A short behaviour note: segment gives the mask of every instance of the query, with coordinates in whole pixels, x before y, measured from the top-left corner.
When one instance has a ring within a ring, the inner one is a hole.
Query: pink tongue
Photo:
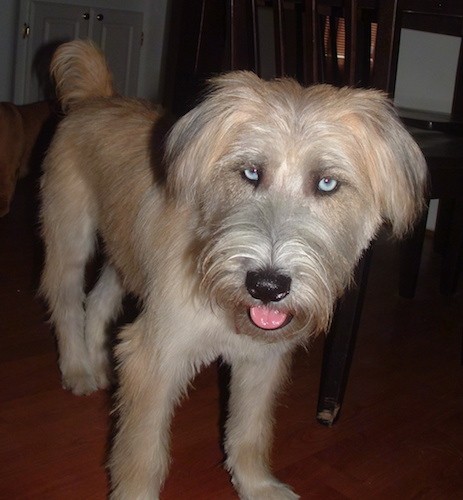
[[[271,330],[279,328],[284,324],[288,317],[287,313],[279,311],[263,306],[256,306],[250,308],[250,316],[253,323],[258,327],[267,330]]]

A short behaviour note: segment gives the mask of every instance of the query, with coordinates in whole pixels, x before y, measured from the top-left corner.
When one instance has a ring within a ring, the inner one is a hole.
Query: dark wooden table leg
[[[448,232],[448,238],[445,246],[442,252],[442,260],[440,286],[441,293],[445,295],[453,295],[457,289],[458,278],[460,273],[463,249],[463,199],[459,197],[455,199],[453,207],[453,214]]]
[[[355,283],[338,304],[332,327],[328,334],[325,342],[317,413],[317,419],[322,425],[332,426],[339,415],[348,378],[350,366],[360,319],[367,282],[372,250],[370,248],[364,255],[358,264],[355,274]]]

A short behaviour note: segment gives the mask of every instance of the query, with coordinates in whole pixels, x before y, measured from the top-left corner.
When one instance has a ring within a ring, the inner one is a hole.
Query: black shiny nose
[[[261,271],[248,271],[246,278],[246,287],[250,295],[254,298],[260,300],[265,303],[272,302],[276,302],[281,300],[289,294],[291,282],[291,278],[290,277],[272,270],[265,270]]]

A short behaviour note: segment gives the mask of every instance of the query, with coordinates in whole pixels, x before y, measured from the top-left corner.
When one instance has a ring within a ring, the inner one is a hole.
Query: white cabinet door
[[[115,85],[120,93],[133,96],[137,94],[139,60],[140,55],[143,17],[143,13],[113,9],[101,9],[84,6],[35,0],[26,0],[21,11],[26,13],[25,18],[19,21],[25,25],[23,35],[18,41],[15,74],[15,102],[19,104],[33,102],[52,96],[52,87],[49,77],[49,64],[54,50],[60,43],[78,38],[82,39],[91,38],[104,50],[114,77]]]
[[[32,102],[48,98],[52,93],[51,85],[48,72],[50,60],[57,45],[62,42],[78,38],[87,38],[89,34],[89,22],[85,15],[85,10],[81,7],[43,2],[39,3],[31,2],[30,23],[24,23],[29,25],[29,35],[21,41],[27,46],[24,69],[24,102]]]
[[[91,37],[105,53],[114,76],[115,85],[118,91],[124,95],[136,95],[137,90],[140,49],[142,41],[142,29],[143,17],[141,13],[116,10],[112,9],[90,9],[93,21]]]

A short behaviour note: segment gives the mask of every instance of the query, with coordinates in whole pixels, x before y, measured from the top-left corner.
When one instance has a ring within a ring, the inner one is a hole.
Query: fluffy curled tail
[[[51,62],[50,70],[51,76],[55,79],[57,95],[64,112],[69,112],[79,101],[97,97],[109,97],[115,94],[112,79],[112,75],[107,65],[105,57],[99,48],[90,41],[75,40],[59,46],[55,53]]]

